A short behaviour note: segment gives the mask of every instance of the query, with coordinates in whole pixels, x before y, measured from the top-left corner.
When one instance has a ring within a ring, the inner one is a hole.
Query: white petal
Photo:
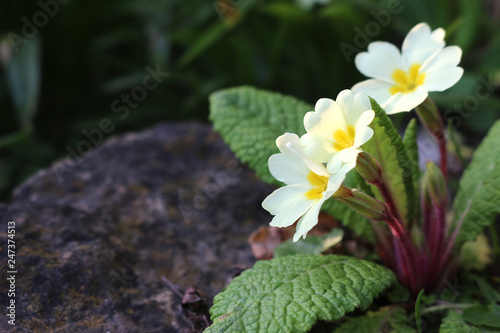
[[[333,147],[333,142],[313,134],[307,133],[301,137],[301,143],[304,147],[305,154],[313,160],[320,163],[326,163],[331,155],[337,151]]]
[[[315,105],[315,111],[321,113],[325,111],[331,107],[335,102],[331,99],[326,98],[322,98],[318,100]]]
[[[270,224],[271,226],[282,227],[286,227],[291,225],[301,216],[314,204],[315,200],[310,200],[306,198],[305,193],[312,188],[311,186],[303,185],[291,185],[282,187],[276,190],[267,197],[262,203],[262,207],[271,213],[274,217]]]
[[[374,133],[372,129],[368,126],[373,120],[375,116],[375,112],[372,110],[368,110],[363,113],[356,123],[355,130],[355,139],[353,147],[357,148],[367,142],[372,137]]]
[[[422,68],[422,70],[426,74],[424,84],[429,91],[442,91],[454,85],[461,77],[463,73],[463,69],[457,66],[461,59],[462,51],[458,46],[451,46],[445,48],[440,52],[426,62]]]
[[[383,81],[373,79],[369,79],[356,84],[351,88],[354,93],[358,93],[363,92],[372,98],[375,99],[380,106],[384,107],[384,104],[391,98],[392,94],[390,92],[390,88],[394,85]]]
[[[328,163],[327,168],[328,172],[330,172],[330,176],[329,181],[335,181],[335,177],[344,176],[351,170],[356,166],[356,160],[358,155],[362,150],[358,148],[347,148],[342,150],[333,156]]]
[[[353,148],[358,148],[360,147],[367,142],[373,137],[374,131],[368,126],[364,127],[363,127],[356,131],[356,134],[354,143]]]
[[[348,172],[352,170],[355,167],[356,163],[355,161],[347,164],[344,164],[337,173],[331,175],[328,182],[327,189],[325,192],[325,198],[328,198],[336,192],[340,187],[345,179]]]
[[[444,41],[445,34],[445,30],[442,28],[437,28],[439,29],[435,29],[431,34],[431,38],[434,40],[439,41]]]
[[[275,154],[270,157],[268,161],[269,169],[274,178],[289,185],[294,184],[303,184],[307,183],[307,176],[310,171],[307,167],[297,155],[279,153],[281,154]]]
[[[346,129],[346,120],[342,110],[336,102],[329,100],[328,107],[324,107],[328,104],[320,101],[326,100],[321,98],[316,105],[318,108],[313,112],[308,112],[304,118],[304,126],[307,132],[317,135],[333,142],[333,133],[338,129]]]
[[[324,166],[320,163],[314,161],[306,155],[304,151],[299,138],[296,134],[292,133],[285,133],[276,140],[277,145],[280,150],[283,154],[287,155],[291,163],[303,164],[306,167],[314,172],[319,175],[328,176],[328,174]],[[277,176],[282,178],[286,176],[280,173],[275,176],[269,164],[271,173],[277,180],[283,181],[276,177]]]
[[[355,95],[349,90],[347,89],[340,92],[337,97],[337,103],[344,113],[348,125],[355,126],[360,116],[366,111],[371,109],[371,105],[370,101],[368,97],[365,93],[359,93]]]
[[[438,29],[431,33],[431,30],[428,24],[424,23],[420,23],[413,28],[408,34],[405,39],[402,46],[402,54],[405,65],[404,70],[407,71],[412,64],[422,64],[438,52],[445,46],[444,37],[444,30]]]
[[[453,67],[457,66],[460,62],[462,54],[461,48],[457,46],[448,46],[429,59],[424,63],[420,69],[420,71],[425,73],[430,70],[438,68],[440,69]]]
[[[402,57],[397,47],[390,43],[384,42],[374,42],[369,44],[368,48],[368,52],[359,53],[355,58],[355,64],[359,71],[366,76],[386,81],[387,82],[393,82],[391,76],[395,69],[403,67]]]
[[[363,92],[354,95],[354,106],[353,110],[351,110],[347,116],[348,122],[356,124],[357,121],[361,115],[362,114],[368,110],[372,109],[370,100],[368,96]]]
[[[346,89],[342,91],[337,95],[336,103],[337,102],[340,108],[343,112],[346,117],[350,110],[354,110],[354,96],[350,89]]]
[[[279,149],[282,153],[289,153],[291,152],[287,145],[288,142],[295,142],[299,141],[299,138],[297,134],[293,133],[289,133],[287,132],[280,136],[276,139],[276,144]]]
[[[318,218],[319,212],[324,200],[319,200],[313,204],[309,209],[300,219],[297,224],[296,229],[296,233],[294,234],[293,241],[296,242],[301,237],[305,238],[307,233],[318,223]]]
[[[410,111],[422,103],[428,96],[428,92],[425,86],[420,86],[413,92],[404,94],[402,93],[398,93],[394,95],[384,104],[384,108],[387,114],[393,114],[401,112],[405,112]]]
[[[443,91],[453,86],[459,81],[463,74],[464,70],[460,67],[455,67],[451,69],[444,71],[439,71],[433,72],[427,79],[425,85],[429,91]]]
[[[355,130],[360,129],[369,125],[370,125],[373,120],[375,116],[375,112],[374,111],[370,109],[363,112],[357,120],[355,124]]]

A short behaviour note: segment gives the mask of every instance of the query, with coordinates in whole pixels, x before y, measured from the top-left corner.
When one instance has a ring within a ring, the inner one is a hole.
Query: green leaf
[[[415,305],[415,317],[417,329],[417,332],[420,333],[422,332],[421,325],[420,307],[421,299],[424,294],[424,289],[422,289],[419,293],[416,300]]]
[[[476,1],[462,0],[458,1],[460,9],[460,16],[461,21],[456,33],[453,43],[461,47],[464,53],[468,52],[470,48],[476,40],[476,36],[482,15],[482,7],[480,3]]]
[[[34,38],[16,52],[18,53],[13,53],[6,64],[6,79],[9,90],[20,121],[23,129],[31,129],[34,116],[37,110],[40,90],[41,72],[40,68],[41,58],[41,43],[39,38]]]
[[[401,137],[398,133],[392,122],[382,108],[378,105],[376,101],[370,98],[373,110],[375,111],[376,117],[370,126],[374,131],[374,135],[362,148],[372,154],[378,161],[383,172],[386,184],[394,199],[395,205],[400,217],[405,221],[410,217],[410,212],[409,207],[415,205],[415,192],[413,184],[412,171],[412,166]],[[378,194],[378,190],[374,189],[374,192]],[[380,200],[380,195],[377,196]]]
[[[455,246],[459,246],[465,241],[475,239],[482,231],[486,226],[491,225],[500,212],[500,166],[500,121],[497,121],[490,130],[488,134],[474,154],[472,161],[466,169],[461,179],[458,192],[453,205],[454,215],[454,228],[462,224],[461,228],[456,240]]]
[[[254,169],[259,177],[267,183],[277,183],[270,173],[268,167],[268,160],[271,155],[279,152],[275,142],[278,137],[286,132],[296,133],[300,136],[305,133],[303,122],[304,115],[315,107],[291,97],[244,86],[223,90],[213,93],[210,97],[210,118],[213,122],[215,130],[219,132],[235,153],[242,161],[248,163],[250,167]]]
[[[317,320],[331,321],[340,319],[347,313],[359,308],[366,309],[377,295],[392,284],[395,280],[394,274],[386,268],[372,262],[344,256],[299,254],[274,259],[269,261],[258,261],[252,269],[245,271],[231,282],[227,289],[215,297],[213,306],[210,311],[214,324],[205,331],[206,333],[221,332],[307,332]]]
[[[477,278],[476,281],[484,297],[486,297],[491,304],[495,304],[496,302],[500,302],[500,293],[499,293],[488,284],[485,280],[481,278]]]
[[[490,305],[475,305],[464,309],[462,315],[464,319],[472,324],[477,325],[485,325],[493,327],[500,328],[500,306],[495,304]]]
[[[347,318],[345,322],[333,331],[332,333],[376,333],[380,332],[395,333],[413,333],[416,331],[409,324],[409,320],[403,308],[394,308],[387,307],[375,312],[369,310],[366,315],[361,317],[357,317]]]
[[[319,254],[341,242],[343,237],[344,233],[342,229],[334,229],[329,233],[322,236],[309,235],[306,239],[301,239],[296,242],[291,241],[293,240],[288,240],[278,245],[274,250],[274,258],[290,255],[299,254]]]
[[[418,219],[420,210],[419,207],[419,200],[416,199],[419,198],[419,181],[421,173],[419,166],[418,143],[417,145],[418,130],[417,123],[415,118],[413,118],[408,125],[405,131],[403,139],[403,143],[406,149],[408,156],[410,162],[413,182],[414,196],[413,205],[410,201],[408,209],[408,215],[410,219],[414,217]]]
[[[466,323],[462,316],[458,313],[454,311],[449,311],[447,315],[443,320],[440,326],[439,333],[455,333],[459,332],[464,333],[479,333],[483,332],[483,331]]]
[[[408,290],[401,283],[397,282],[391,288],[387,293],[388,300],[392,303],[403,303],[408,302],[410,298],[410,294]]]

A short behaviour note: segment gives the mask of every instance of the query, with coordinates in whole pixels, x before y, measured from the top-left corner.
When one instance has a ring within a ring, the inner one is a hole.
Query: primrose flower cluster
[[[276,140],[280,153],[270,157],[268,162],[271,175],[287,185],[275,191],[264,200],[262,206],[274,216],[270,225],[277,227],[287,227],[298,221],[293,241],[303,238],[317,224],[320,208],[328,198],[342,195],[341,186],[347,175],[356,165],[362,147],[374,134],[370,126],[375,116],[368,94],[389,114],[411,110],[427,103],[428,93],[432,91],[442,91],[451,87],[459,80],[463,73],[463,69],[457,66],[461,57],[461,49],[456,46],[445,47],[444,37],[446,32],[440,28],[432,31],[427,24],[421,23],[414,27],[405,38],[401,53],[395,45],[385,42],[373,42],[368,47],[368,52],[362,52],[356,56],[355,63],[360,72],[371,78],[339,93],[336,100],[324,98],[317,101],[314,111],[308,112],[304,118],[304,126],[307,133],[300,137],[292,133],[285,133]],[[432,113],[433,107],[428,107],[426,112],[418,112],[419,117],[432,134],[443,137],[444,129],[440,116]],[[442,172],[446,178],[446,156],[444,140],[438,140],[441,146],[441,166]],[[370,160],[363,155],[364,162]]]
[[[269,225],[279,227],[286,227],[291,225],[299,218],[293,240],[297,241],[300,237],[305,237],[308,231],[317,224],[319,211],[323,203],[338,191],[348,172],[355,167],[358,154],[362,151],[361,146],[373,136],[373,131],[369,126],[375,115],[367,95],[363,93],[354,94],[349,90],[343,90],[337,97],[336,101],[324,98],[316,103],[315,110],[307,113],[304,118],[304,125],[307,132],[300,138],[294,133],[285,133],[276,140],[280,153],[269,157],[269,168],[272,175],[278,180],[283,182],[287,185],[275,191],[263,201],[263,207],[275,216]]]

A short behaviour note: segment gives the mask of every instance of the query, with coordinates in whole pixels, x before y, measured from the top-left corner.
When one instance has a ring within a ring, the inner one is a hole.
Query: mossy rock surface
[[[164,275],[182,294],[191,286],[205,294],[209,306],[212,299],[242,267],[252,266],[254,262],[247,239],[253,230],[268,223],[269,217],[259,204],[272,190],[236,159],[228,147],[209,126],[197,123],[162,124],[145,131],[111,138],[78,159],[63,160],[34,175],[14,191],[12,203],[0,206],[0,216],[5,234],[8,221],[16,221],[16,325],[14,329],[3,318],[0,322],[2,331],[25,332],[180,332],[203,326],[199,319],[182,310],[180,297],[161,280]],[[6,304],[9,300],[4,289],[0,294],[0,304]],[[7,271],[6,260],[1,260],[0,271]],[[2,259],[8,257],[4,246],[1,250]]]

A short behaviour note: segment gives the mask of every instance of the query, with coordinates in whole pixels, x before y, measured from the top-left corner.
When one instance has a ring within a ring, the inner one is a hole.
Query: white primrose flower
[[[368,51],[358,54],[355,59],[356,66],[360,72],[371,79],[358,83],[352,87],[353,92],[364,92],[373,98],[390,114],[411,110],[423,102],[427,97],[429,91],[443,91],[454,85],[462,77],[463,69],[457,66],[461,59],[462,51],[458,46],[445,47],[444,37],[446,32],[441,28],[432,31],[427,23],[420,23],[409,32],[402,45],[402,52],[391,43],[378,41],[369,44]]]
[[[285,133],[275,141],[281,153],[275,154],[270,157],[268,163],[271,174],[279,181],[283,182],[287,185],[276,190],[265,199],[262,204],[263,208],[275,216],[269,225],[276,227],[288,227],[299,219],[293,239],[294,242],[303,237],[318,223],[318,217],[321,205],[339,189],[347,174],[352,169],[350,165],[338,165],[338,172],[330,175],[323,164],[314,161],[305,155],[297,134]]]
[[[367,95],[363,93],[359,93],[355,95],[349,90],[343,90],[338,95],[336,101],[325,98],[318,100],[315,106],[315,111],[308,112],[304,118],[304,124],[307,134],[303,135],[300,140],[301,144],[305,147],[304,152],[313,160],[320,163],[327,163],[327,171],[330,173],[337,173],[345,164],[349,165],[351,169],[355,167],[357,155],[363,150],[359,148],[373,136],[373,131],[368,125],[373,121],[375,114],[371,107],[370,101]]]

